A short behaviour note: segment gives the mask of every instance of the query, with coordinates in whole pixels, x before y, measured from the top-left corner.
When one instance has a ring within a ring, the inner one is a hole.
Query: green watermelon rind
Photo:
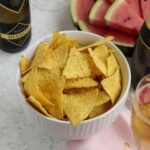
[[[78,26],[80,30],[89,32],[88,28],[86,26],[83,22],[84,21],[80,20],[78,22]],[[121,42],[112,41],[115,45],[122,46],[126,47],[133,48],[133,45],[127,44],[125,44]]]
[[[88,19],[89,17],[89,22],[92,23],[93,23],[93,18],[94,18],[97,11],[99,7],[103,2],[103,0],[97,0],[92,7],[89,14]]]
[[[75,26],[76,25],[77,27],[78,23],[78,19],[75,12],[76,8],[75,10],[76,4],[76,0],[71,0],[70,4],[71,10],[71,14],[72,20]]]
[[[122,5],[123,0],[115,0],[109,8],[106,13],[104,17],[104,19],[107,25],[109,25],[109,21],[110,21],[113,14],[114,14],[114,10],[115,12],[116,10],[120,5],[121,3]]]

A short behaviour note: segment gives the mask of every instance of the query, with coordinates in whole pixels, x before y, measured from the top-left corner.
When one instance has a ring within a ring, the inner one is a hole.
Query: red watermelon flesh
[[[107,0],[107,1],[112,3],[114,0]]]
[[[101,27],[95,26],[89,23],[88,21],[80,20],[78,23],[79,27],[81,30],[91,32],[99,35],[102,36],[106,37],[107,36],[112,36],[114,37],[114,41],[113,41],[115,44],[124,46],[133,47],[133,46],[135,42],[135,38],[132,36],[128,34],[124,33],[121,32],[110,28],[105,27]]]
[[[139,32],[142,25],[144,21],[144,20],[137,15],[136,15],[134,10],[130,9],[129,5],[127,4],[126,0],[115,0],[115,1],[109,8],[105,16],[105,20],[108,26],[113,27],[115,29],[119,29],[117,30],[123,31],[130,34],[138,35]]]
[[[71,3],[71,11],[73,22],[76,24],[79,19],[83,20],[81,19],[86,19],[89,14],[90,10],[93,5],[95,1],[96,0],[72,0]]]
[[[89,14],[89,19],[90,23],[100,26],[106,26],[105,22],[104,17],[107,11],[111,4],[111,3],[105,0],[97,0],[91,9],[90,13]]]
[[[150,14],[150,0],[140,0],[140,3],[143,20],[144,18],[145,20],[148,15],[149,12]]]
[[[133,12],[140,17],[142,17],[141,9],[140,8],[140,0],[127,0],[127,4],[128,3],[130,8],[135,11]]]

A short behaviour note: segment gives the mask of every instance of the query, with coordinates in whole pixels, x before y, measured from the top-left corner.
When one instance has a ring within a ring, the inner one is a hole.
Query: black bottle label
[[[0,6],[8,10],[9,11],[16,13],[19,13],[21,10],[25,2],[25,0],[8,0],[10,1],[6,0],[0,0]]]
[[[31,29],[30,18],[28,15],[25,19],[20,22],[16,24],[12,24],[0,23],[1,29],[1,35],[0,33],[1,43],[2,47],[8,47],[9,44],[9,47],[21,47],[25,44],[28,39]]]

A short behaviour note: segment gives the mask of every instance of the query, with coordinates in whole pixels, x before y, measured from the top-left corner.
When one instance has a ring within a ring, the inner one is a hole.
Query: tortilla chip
[[[109,96],[105,91],[99,90],[97,98],[97,102],[96,102],[95,106],[101,105],[109,101],[110,101],[110,97]]]
[[[91,89],[91,90],[83,92],[71,94],[64,94],[63,98],[64,102],[64,111],[67,116],[73,125],[77,125],[81,123],[81,121],[88,117],[88,116],[92,110],[96,101],[97,97],[98,91],[97,89]]]
[[[109,96],[110,96],[112,103],[113,104],[117,101],[121,92],[121,77],[119,68],[118,68],[113,75],[107,78],[102,80],[101,83],[104,89]]]
[[[47,56],[47,55],[46,51],[47,53],[46,49],[48,46],[48,42],[41,42],[36,49],[34,56],[31,63],[30,68],[37,66],[43,62],[44,62],[44,61]]]
[[[27,78],[29,74],[30,73],[26,74],[21,78],[21,82],[24,83],[25,83]]]
[[[80,48],[81,47],[77,42],[77,41],[72,39],[68,39],[69,45],[69,47],[70,49],[74,47],[76,48]]]
[[[81,78],[88,77],[94,75],[100,74],[100,73],[93,62],[90,56],[86,53],[82,53],[77,51],[76,48],[74,48],[70,50],[69,57],[67,61],[67,63],[63,71],[63,75],[65,75],[67,79],[76,78]]]
[[[53,51],[53,53],[57,63],[58,63],[58,66],[60,70],[64,68],[66,64],[68,56],[69,48],[68,47],[68,43],[66,43],[62,45]]]
[[[98,82],[93,79],[89,78],[83,78],[79,79],[74,79],[66,80],[65,87],[65,89],[80,88],[85,88],[94,87],[98,85]]]
[[[30,60],[26,57],[25,56],[21,56],[20,62],[19,65],[21,73],[22,75],[24,71],[28,68],[30,64]]]
[[[117,61],[113,54],[111,53],[109,57],[107,59],[107,76],[111,76],[118,68],[119,66]]]
[[[98,58],[98,56],[93,52],[91,48],[88,49],[90,55],[92,58],[96,66],[99,70],[99,71],[105,75],[106,77],[107,73],[107,70],[105,62]]]
[[[35,69],[32,69],[29,73],[27,78],[24,84],[24,90],[27,96],[28,96],[32,95],[40,104],[41,102],[41,104],[47,111],[52,108],[53,104],[45,98],[43,94],[41,92],[38,85],[37,74],[37,68],[33,68]]]
[[[63,117],[63,103],[62,96],[65,83],[65,78],[64,76],[60,76],[53,74],[48,70],[38,69],[38,79],[39,87],[42,93],[49,101],[55,105],[55,106],[51,108],[48,112],[52,114],[52,116],[57,117],[55,118],[62,119]]]
[[[108,103],[105,103],[101,105],[94,107],[89,115],[89,118],[93,118],[98,116],[104,113],[109,110],[112,106],[111,102],[106,102]]]
[[[67,39],[66,34],[59,34],[59,37],[55,43],[54,45],[53,43],[52,49],[54,50],[61,46],[62,45],[66,43],[68,43],[68,37]]]
[[[103,44],[99,46],[94,49],[93,52],[96,56],[97,55],[98,58],[104,61],[106,61],[107,57],[108,57],[110,52],[109,51],[107,46]]]
[[[61,74],[60,73],[58,62],[57,62],[56,58],[55,58],[53,53],[52,50],[49,49],[49,53],[50,52],[48,56],[46,56],[44,61],[40,64],[39,63],[38,68],[41,68],[49,70],[53,73],[55,73],[57,75]]]
[[[50,42],[50,48],[53,48],[57,42],[60,36],[59,32],[54,32],[52,38]]]
[[[78,51],[88,50],[86,49],[90,48],[95,47],[103,44],[108,42],[112,40],[114,38],[112,36],[108,36],[108,37],[97,40],[96,42],[87,46],[86,46],[79,48],[78,47]]]
[[[47,116],[53,118],[45,109],[41,104],[41,103],[38,102],[33,96],[29,96],[27,99],[35,108]]]

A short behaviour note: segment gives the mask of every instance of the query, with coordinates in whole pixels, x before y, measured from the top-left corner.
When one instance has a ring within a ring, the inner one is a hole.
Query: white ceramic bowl
[[[23,108],[28,120],[32,123],[33,122],[39,129],[42,135],[43,134],[44,134],[61,139],[72,140],[85,138],[100,131],[110,125],[116,118],[119,114],[126,100],[128,93],[130,85],[131,79],[130,69],[125,57],[122,53],[115,45],[110,42],[107,45],[115,49],[116,52],[114,53],[119,64],[121,69],[122,81],[122,91],[119,99],[117,102],[110,110],[103,114],[97,117],[87,120],[83,121],[79,126],[75,126],[71,125],[71,123],[67,121],[63,121],[50,118],[47,117],[40,113],[36,110],[27,102],[23,93],[22,92],[22,87],[20,81],[20,75],[19,66],[17,71],[16,78],[18,93],[20,96],[20,100],[19,98],[20,103]],[[78,43],[82,45],[86,45],[94,42],[100,38],[103,38],[95,34],[81,31],[64,31],[60,33],[66,33],[68,37],[72,38],[77,39]],[[40,42],[45,40],[49,40],[52,36],[52,34],[41,39],[35,43],[24,52],[24,55],[30,59],[31,59],[35,50],[35,49]]]

